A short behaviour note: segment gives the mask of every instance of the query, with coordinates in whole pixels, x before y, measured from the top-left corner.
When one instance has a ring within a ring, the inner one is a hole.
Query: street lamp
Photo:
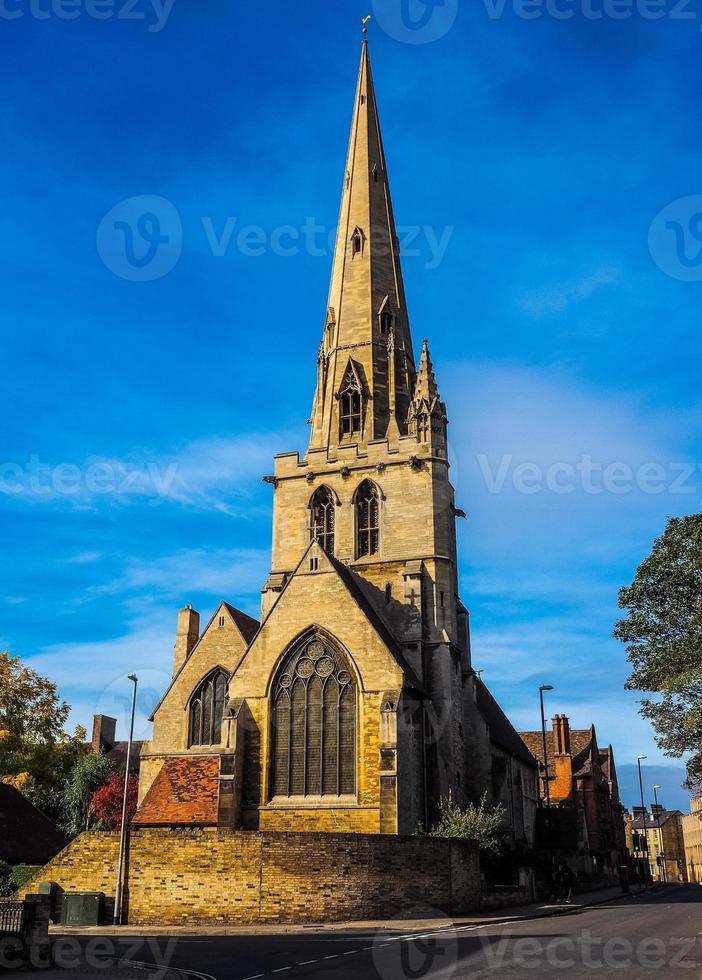
[[[544,705],[544,692],[554,690],[553,685],[541,685],[539,689],[540,699],[541,718],[542,728],[542,739],[544,758],[545,792],[547,804],[547,808],[550,816],[550,793],[548,773],[548,761]]]
[[[544,692],[554,690],[554,686],[544,684],[539,687],[542,732],[542,740],[544,759],[544,775],[545,791],[547,807],[547,828],[548,840],[549,864],[552,865],[552,857],[551,852],[552,836],[549,781],[548,766],[548,759],[546,733],[544,706]],[[548,873],[552,872],[551,866]]]
[[[641,761],[647,758],[645,755],[638,755],[637,760],[642,814],[645,848],[644,852],[645,858],[644,871],[645,869],[645,883],[648,887],[650,871],[650,863],[648,853],[647,822],[646,817],[646,809],[644,797],[643,782],[642,778]]]
[[[125,776],[120,833],[118,868],[115,896],[115,901],[113,921],[115,925],[121,925],[122,901],[122,877],[126,836],[126,815],[128,798],[129,776],[129,768],[134,729],[138,679],[137,675],[133,674],[127,677],[133,684],[130,727],[127,747],[125,767]]]
[[[653,786],[654,800],[656,808],[655,817],[655,821],[657,829],[660,863],[660,872],[663,882],[667,881],[665,862],[665,857],[663,847],[662,834],[660,820],[660,815],[658,807],[657,789],[661,788],[660,784],[656,784]]]

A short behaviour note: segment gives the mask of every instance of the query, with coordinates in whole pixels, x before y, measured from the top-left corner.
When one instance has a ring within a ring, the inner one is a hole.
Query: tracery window
[[[355,793],[356,749],[356,688],[345,656],[328,642],[315,634],[301,643],[284,659],[273,687],[271,795],[275,797],[351,795]]]
[[[313,495],[311,503],[311,536],[313,540],[317,540],[324,551],[328,554],[334,554],[335,505],[333,496],[329,488],[322,486]]]
[[[361,432],[362,426],[362,395],[360,383],[356,374],[349,365],[347,370],[339,393],[340,407],[340,428],[342,436]]]
[[[366,480],[360,486],[357,492],[356,499],[357,558],[374,554],[379,551],[380,525],[379,520],[379,497],[377,487],[370,481]]]
[[[188,742],[189,746],[222,744],[222,725],[228,677],[222,670],[216,670],[206,677],[191,698],[189,718],[189,735]]]

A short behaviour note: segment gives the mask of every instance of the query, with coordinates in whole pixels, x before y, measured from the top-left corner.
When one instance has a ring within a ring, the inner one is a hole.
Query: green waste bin
[[[61,921],[64,926],[98,925],[102,923],[104,908],[104,893],[98,892],[65,892],[63,896]]]

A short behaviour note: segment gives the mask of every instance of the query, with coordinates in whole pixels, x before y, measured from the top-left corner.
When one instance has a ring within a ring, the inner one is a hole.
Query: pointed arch
[[[363,389],[359,375],[352,361],[349,359],[339,391],[339,421],[341,438],[361,434],[363,426]]]
[[[192,693],[188,703],[188,747],[200,745],[216,745],[222,743],[222,724],[226,702],[229,675],[222,667],[217,667],[208,673],[199,683]]]
[[[333,797],[355,795],[356,786],[357,685],[350,661],[340,645],[321,630],[312,627],[293,642],[280,661],[271,683],[271,752],[270,797],[275,798],[298,796]]]
[[[394,313],[388,296],[386,296],[380,306],[378,314],[380,333],[383,335],[389,335],[392,331],[394,324]]]
[[[381,494],[376,484],[370,480],[365,480],[359,485],[354,498],[354,502],[356,522],[356,557],[359,558],[379,553],[380,548],[380,502]]]
[[[333,555],[335,542],[335,507],[338,501],[329,487],[323,485],[318,488],[312,496],[309,507],[310,513],[310,540],[317,540],[324,551],[328,554]]]
[[[356,225],[350,239],[351,245],[351,251],[352,257],[362,253],[365,237],[362,230]]]

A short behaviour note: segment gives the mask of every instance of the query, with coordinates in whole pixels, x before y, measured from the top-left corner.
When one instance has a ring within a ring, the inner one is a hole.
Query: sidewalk
[[[214,925],[128,926],[51,927],[50,934],[73,935],[129,936],[256,936],[312,933],[338,933],[343,934],[381,930],[394,931],[422,930],[436,928],[445,928],[448,922],[456,926],[497,924],[574,913],[588,907],[623,899],[635,898],[640,894],[635,884],[628,895],[624,895],[620,886],[574,895],[570,904],[543,902],[482,912],[478,911],[464,916],[437,918],[419,918],[395,916],[391,919],[328,923],[286,924],[249,924],[220,926]]]

